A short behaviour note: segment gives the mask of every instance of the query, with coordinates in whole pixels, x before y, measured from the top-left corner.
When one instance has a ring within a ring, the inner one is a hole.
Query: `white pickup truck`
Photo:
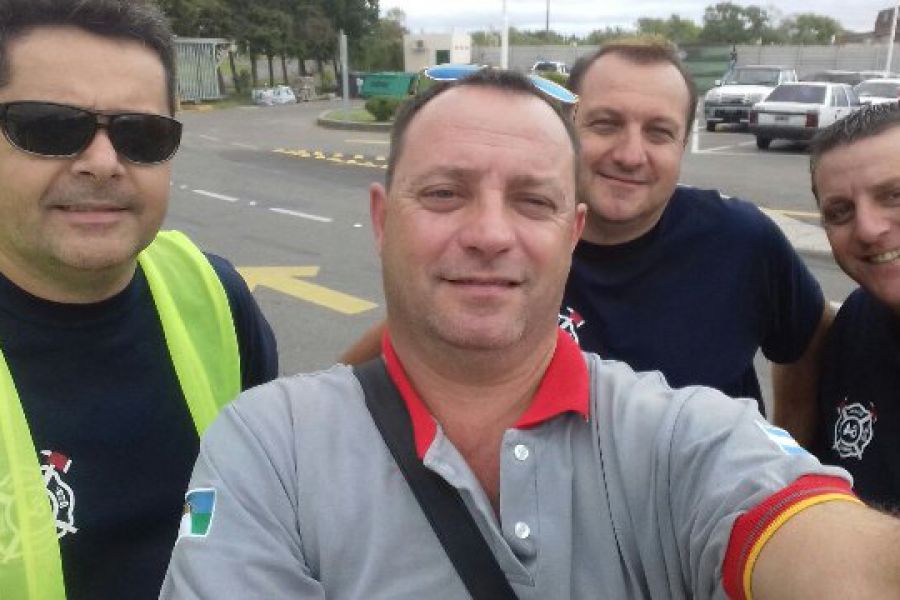
[[[715,87],[708,91],[704,99],[704,112],[707,131],[714,132],[718,123],[737,123],[747,126],[750,109],[754,104],[763,100],[777,86],[783,83],[794,82],[798,79],[795,70],[789,67],[773,65],[748,65],[734,68],[726,74],[723,81],[717,81]]]

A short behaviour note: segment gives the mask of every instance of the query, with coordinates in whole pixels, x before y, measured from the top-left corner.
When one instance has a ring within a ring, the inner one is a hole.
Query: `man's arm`
[[[870,599],[900,598],[900,520],[855,503],[839,501],[823,503],[806,509],[788,520],[762,548],[752,576],[753,598],[757,600],[789,598],[793,600]]]
[[[339,362],[350,365],[359,365],[377,357],[381,354],[381,339],[386,326],[384,321],[378,323],[366,331],[360,339],[341,355]]]
[[[193,508],[184,516],[160,596],[164,600],[202,600],[216,598],[247,598],[323,600],[325,596],[321,585],[312,575],[306,561],[297,516],[297,489],[292,416],[282,386],[272,383],[243,393],[235,402],[225,408],[204,435],[188,493],[204,493],[209,498],[195,520]]]
[[[773,420],[774,424],[788,431],[804,447],[809,448],[814,439],[818,408],[817,395],[822,352],[826,335],[835,315],[830,307],[826,302],[819,323],[804,353],[797,361],[787,364],[772,363],[773,408]]]

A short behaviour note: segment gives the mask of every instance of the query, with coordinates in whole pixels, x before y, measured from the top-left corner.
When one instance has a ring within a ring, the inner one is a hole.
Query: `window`
[[[774,101],[803,103],[820,104],[824,103],[826,96],[826,88],[823,86],[796,84],[790,84],[777,87],[772,92],[765,100],[769,102]]]
[[[833,89],[833,106],[844,107],[848,106],[848,101],[846,93],[844,88],[836,86]]]

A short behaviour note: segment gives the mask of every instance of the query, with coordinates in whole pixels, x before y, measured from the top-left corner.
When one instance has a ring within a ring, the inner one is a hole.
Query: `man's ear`
[[[370,194],[370,216],[377,249],[380,255],[381,253],[386,215],[387,192],[382,184],[378,183],[372,183],[369,188]]]
[[[586,204],[579,201],[576,205],[576,211],[573,226],[573,237],[571,241],[571,248],[574,252],[575,247],[580,239],[585,225],[587,208]]]

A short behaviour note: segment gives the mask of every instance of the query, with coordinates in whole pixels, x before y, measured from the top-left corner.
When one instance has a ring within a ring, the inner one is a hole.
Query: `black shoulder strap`
[[[416,454],[410,416],[398,391],[389,376],[382,359],[378,358],[354,368],[354,373],[363,388],[366,402],[374,421],[433,529],[469,592],[475,600],[515,600],[516,596],[500,566],[457,490],[438,475],[425,467]]]

